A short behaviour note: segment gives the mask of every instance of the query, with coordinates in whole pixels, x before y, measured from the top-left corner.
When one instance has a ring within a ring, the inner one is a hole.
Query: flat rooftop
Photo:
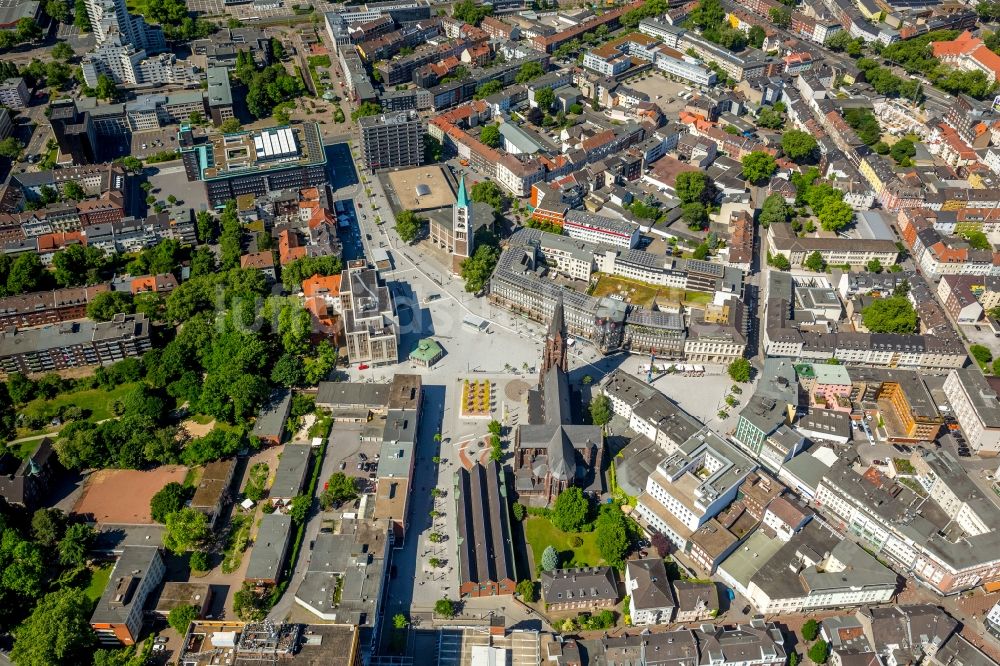
[[[444,168],[439,165],[426,166],[392,172],[387,175],[402,209],[416,211],[436,209],[454,205],[456,201],[456,194],[448,177],[445,172]]]
[[[229,134],[220,134],[212,136],[207,144],[196,147],[202,180],[209,180],[248,173],[276,171],[288,168],[321,165],[326,163],[324,144],[318,126],[314,122]]]

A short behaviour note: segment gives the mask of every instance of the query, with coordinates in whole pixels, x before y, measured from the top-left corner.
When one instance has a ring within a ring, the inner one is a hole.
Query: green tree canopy
[[[486,145],[492,148],[497,148],[500,146],[501,136],[498,125],[494,124],[489,124],[484,126],[480,134],[480,140]]]
[[[165,522],[166,527],[163,538],[164,547],[174,553],[179,555],[198,548],[210,534],[207,518],[204,513],[189,507],[168,515]]]
[[[889,333],[910,334],[916,331],[917,323],[917,313],[907,297],[903,296],[891,296],[893,297],[876,299],[869,305],[862,310],[862,320],[865,327],[873,333]]]
[[[357,496],[357,488],[356,479],[341,472],[335,472],[328,480],[320,496],[320,502],[323,509],[327,510],[338,507],[345,502],[355,499]]]
[[[811,134],[798,130],[786,130],[783,134],[781,140],[782,150],[788,158],[796,162],[805,162],[813,159],[818,149],[818,144]]]
[[[602,394],[597,394],[591,401],[589,407],[592,422],[596,425],[602,427],[612,420],[613,413],[610,401],[607,397]]]
[[[447,598],[443,598],[435,601],[434,612],[435,614],[441,617],[448,618],[453,618],[457,613],[457,608],[455,602]]]
[[[90,649],[95,642],[95,635],[88,622],[92,611],[92,604],[83,590],[76,588],[66,588],[46,595],[40,600],[24,623],[17,628],[11,658],[19,666],[51,666],[59,664],[89,664]]]
[[[810,617],[802,626],[801,633],[803,640],[810,642],[815,640],[819,634],[819,623],[814,619]]]
[[[499,250],[495,247],[481,245],[475,249],[473,256],[463,260],[460,266],[461,276],[465,282],[465,290],[470,293],[479,293],[483,291],[488,283],[499,258]]]
[[[536,602],[538,598],[535,583],[530,580],[526,579],[519,582],[516,587],[516,592],[525,603],[532,603]]]
[[[123,313],[130,314],[134,312],[134,305],[132,295],[122,292],[103,292],[96,295],[87,305],[87,317],[96,321],[110,321],[116,314]]]
[[[675,183],[675,190],[677,195],[681,202],[685,204],[695,202],[704,202],[708,194],[709,186],[709,180],[703,171],[684,171],[677,175]]]
[[[396,230],[402,240],[407,243],[413,242],[419,235],[422,229],[426,219],[418,217],[416,214],[409,210],[405,210],[396,215]]]
[[[544,70],[540,64],[536,62],[529,62],[522,65],[519,69],[514,81],[519,84],[527,83],[536,78],[540,77],[545,73]]]
[[[555,96],[554,92],[550,87],[537,89],[534,95],[535,101],[543,112],[547,112],[551,109],[555,102]]]
[[[731,379],[735,381],[744,383],[750,381],[752,367],[750,361],[743,357],[733,360],[728,366],[727,371]]]
[[[750,182],[756,184],[763,183],[769,180],[777,168],[775,158],[769,154],[761,151],[754,151],[743,157],[742,162],[742,169],[744,178]]]
[[[829,657],[829,646],[825,640],[819,639],[811,646],[807,654],[808,654],[809,658],[814,664],[821,665],[826,663]]]
[[[596,536],[596,543],[601,556],[608,565],[620,569],[624,564],[624,558],[629,548],[630,542],[626,519],[618,504],[602,504],[595,528]]]
[[[185,635],[190,624],[198,618],[199,610],[195,605],[183,605],[173,608],[168,615],[168,622],[173,629],[181,636]]]
[[[565,532],[577,532],[588,520],[590,509],[590,502],[578,487],[573,486],[563,490],[556,499],[554,504],[551,518],[553,525]]]
[[[151,516],[156,522],[165,523],[168,515],[176,512],[183,508],[190,494],[189,489],[177,482],[169,482],[151,498],[150,503]]]
[[[82,567],[86,562],[88,551],[92,544],[96,535],[94,528],[87,524],[81,523],[75,523],[68,527],[63,537],[58,544],[59,561],[63,566],[72,567]]]
[[[759,216],[759,221],[762,227],[766,228],[773,224],[787,222],[792,212],[790,208],[786,203],[782,194],[775,192],[767,196],[762,206]]]
[[[555,548],[550,544],[543,551],[541,559],[541,566],[544,571],[552,571],[558,568],[559,564],[559,555]]]
[[[826,263],[819,251],[815,251],[807,256],[802,265],[806,268],[814,272],[823,272],[826,267]]]

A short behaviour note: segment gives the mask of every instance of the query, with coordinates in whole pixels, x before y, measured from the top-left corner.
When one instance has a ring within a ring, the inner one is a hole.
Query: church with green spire
[[[473,254],[474,248],[474,234],[473,211],[467,193],[464,174],[460,178],[459,188],[456,203],[453,209],[452,218],[452,272],[456,275],[460,273],[461,262]]]

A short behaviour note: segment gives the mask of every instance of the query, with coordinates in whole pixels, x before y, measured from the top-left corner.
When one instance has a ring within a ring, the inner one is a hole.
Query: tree
[[[883,266],[881,262],[878,258],[874,258],[867,263],[866,266],[867,271],[873,273],[881,273],[883,270]]]
[[[87,314],[88,318],[98,321],[110,321],[116,314],[123,313],[129,314],[135,311],[132,296],[122,292],[103,292],[96,295],[87,306]]]
[[[547,112],[551,109],[555,102],[555,96],[554,91],[549,87],[537,89],[534,95],[535,101],[540,109],[544,112]]]
[[[810,659],[814,664],[821,665],[826,663],[829,657],[829,646],[825,640],[819,639],[812,646],[807,653]]]
[[[291,121],[290,110],[284,105],[279,105],[274,108],[273,115],[274,120],[277,125],[288,125]]]
[[[596,536],[596,543],[601,556],[609,566],[621,568],[630,543],[625,516],[617,504],[603,504],[601,508],[595,528]]]
[[[421,232],[425,219],[419,217],[410,210],[403,210],[396,217],[396,230],[402,240],[407,243],[413,242]]]
[[[803,639],[808,642],[814,641],[819,636],[819,623],[814,619],[810,618],[802,625],[801,634]]]
[[[729,364],[727,371],[730,377],[734,381],[745,383],[750,380],[752,367],[748,359],[740,357],[736,359]]]
[[[499,250],[494,247],[482,245],[476,248],[472,257],[463,260],[460,265],[460,273],[465,283],[466,292],[479,293],[484,290],[487,285],[499,258]]]
[[[862,320],[865,327],[873,333],[888,333],[911,334],[916,330],[917,322],[917,314],[907,297],[903,296],[891,296],[893,297],[876,299],[869,305],[862,310]]]
[[[195,605],[182,605],[172,609],[168,615],[168,623],[179,635],[184,636],[189,625],[198,618],[199,610]]]
[[[766,34],[762,27],[755,25],[751,27],[748,33],[747,38],[748,43],[755,48],[760,49],[762,48],[766,38]]]
[[[447,598],[441,598],[435,602],[434,613],[439,616],[450,619],[454,617],[457,613],[456,603]]]
[[[480,136],[480,140],[486,145],[492,148],[496,148],[500,146],[501,136],[498,125],[494,124],[490,124],[483,127]]]
[[[382,110],[380,105],[375,102],[366,101],[359,105],[351,114],[352,120],[357,120],[362,117],[378,115]]]
[[[293,498],[288,512],[294,522],[298,525],[304,524],[312,504],[312,496],[307,494],[300,494]]]
[[[814,157],[818,148],[818,144],[811,134],[798,130],[788,130],[783,133],[781,140],[782,150],[788,158],[796,162],[809,161]]]
[[[165,523],[168,515],[176,512],[183,508],[189,496],[189,492],[187,488],[178,482],[171,482],[167,484],[152,497],[150,501],[150,506],[151,516],[157,523]]]
[[[166,527],[163,537],[163,545],[172,552],[179,555],[191,550],[195,550],[210,534],[207,518],[203,512],[187,507],[167,515],[165,523]]]
[[[605,395],[599,394],[592,399],[589,406],[590,413],[593,424],[599,426],[603,427],[611,420],[613,413],[610,401]]]
[[[548,545],[543,551],[541,559],[541,566],[543,571],[552,571],[558,568],[559,564],[559,556],[553,545]]]
[[[112,101],[118,98],[119,91],[113,79],[105,74],[99,74],[96,90],[97,97],[103,100]]]
[[[516,587],[516,592],[523,602],[528,603],[533,603],[537,601],[537,594],[535,585],[533,581],[526,579],[519,582]]]
[[[741,164],[744,178],[750,182],[756,184],[764,183],[769,180],[777,168],[775,158],[769,154],[761,151],[754,151],[743,157]]]
[[[328,480],[320,497],[321,507],[325,510],[339,506],[345,502],[355,499],[357,496],[356,478],[348,476],[341,472],[336,472]]]
[[[525,518],[526,514],[526,507],[519,502],[514,502],[512,506],[512,513],[515,520],[521,521]]]
[[[90,647],[95,643],[95,635],[88,622],[92,611],[92,603],[81,588],[65,588],[43,596],[28,618],[17,628],[11,658],[18,666],[52,666],[56,664],[89,664]]]
[[[405,615],[401,613],[397,613],[393,618],[393,624],[395,629],[400,630],[406,629],[409,625],[409,621]]]
[[[477,100],[486,98],[503,90],[503,83],[499,80],[492,80],[483,84],[478,87],[474,96]]]
[[[495,211],[501,211],[507,206],[507,197],[497,184],[490,180],[483,180],[473,185],[469,193],[470,198],[475,202],[486,203],[493,207]]]
[[[131,173],[138,173],[142,171],[143,165],[139,159],[132,156],[128,156],[121,159],[120,163],[125,169]]]
[[[819,210],[817,215],[824,230],[831,231],[836,231],[846,226],[852,222],[854,218],[854,210],[847,204],[838,198],[830,197],[825,200]]]
[[[4,157],[13,160],[17,159],[24,147],[20,141],[14,137],[8,137],[0,141],[0,157]]]
[[[708,258],[709,252],[709,248],[707,243],[703,242],[698,245],[692,254],[693,258],[699,260],[704,260]]]
[[[39,509],[32,514],[31,527],[32,535],[37,542],[43,546],[48,547],[54,547],[64,533],[66,518],[62,511],[55,509]]]
[[[77,523],[67,527],[65,534],[58,544],[59,561],[63,566],[72,567],[81,567],[86,564],[87,553],[96,535],[95,530],[89,524]]]
[[[970,346],[969,350],[971,354],[981,366],[985,368],[993,359],[991,351],[986,346],[975,344]]]
[[[528,83],[532,80],[541,76],[545,73],[544,70],[540,64],[536,62],[529,62],[522,65],[519,69],[515,79],[515,83],[520,84]]]
[[[807,259],[801,263],[802,265],[815,273],[821,273],[826,270],[826,262],[821,254],[817,250],[805,258]]]
[[[85,0],[76,0],[74,6],[74,26],[81,30],[83,32],[89,32],[91,28],[85,2]]]
[[[681,202],[685,204],[695,202],[704,202],[708,191],[709,183],[707,176],[702,171],[684,171],[677,175],[675,182],[675,190],[677,195]]]
[[[773,7],[769,10],[769,17],[772,23],[773,23],[780,28],[786,28],[790,25],[791,19],[791,10]]]
[[[703,229],[707,225],[708,219],[708,212],[703,203],[699,202],[692,202],[682,205],[682,217],[690,229],[695,230]]]
[[[551,519],[554,526],[564,532],[577,532],[587,521],[590,510],[590,502],[578,487],[571,487],[562,491],[558,496],[554,504]]]
[[[890,156],[901,166],[905,167],[911,165],[911,159],[916,153],[916,149],[914,144],[911,140],[903,138],[896,142],[891,148],[889,152]]]
[[[228,118],[222,122],[218,129],[225,134],[241,132],[242,126],[239,120],[235,118]]]
[[[208,554],[204,551],[199,550],[192,553],[189,561],[189,565],[192,571],[197,572],[207,572],[210,568]]]
[[[772,224],[783,223],[788,221],[791,211],[786,203],[782,194],[776,192],[769,195],[765,200],[762,206],[759,216],[759,220],[762,227],[767,228]]]

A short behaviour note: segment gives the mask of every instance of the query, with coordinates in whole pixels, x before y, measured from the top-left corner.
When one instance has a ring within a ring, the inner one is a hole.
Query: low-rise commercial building
[[[471,470],[460,469],[455,494],[459,540],[459,594],[463,597],[476,597],[514,594],[517,578],[510,528],[508,488],[504,468],[492,461],[486,466],[477,463]]]
[[[263,515],[257,530],[244,578],[245,582],[258,586],[274,586],[280,581],[292,535],[292,518],[288,514],[272,513]]]

